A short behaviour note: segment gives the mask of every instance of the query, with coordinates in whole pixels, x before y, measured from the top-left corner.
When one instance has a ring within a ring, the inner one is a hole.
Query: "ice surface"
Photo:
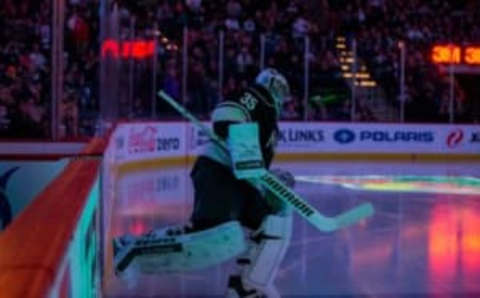
[[[372,202],[376,212],[373,217],[349,228],[332,233],[320,233],[312,228],[299,217],[295,215],[293,240],[276,279],[277,291],[284,296],[303,295],[307,297],[317,297],[322,295],[392,297],[433,297],[440,292],[448,297],[458,294],[480,296],[480,197],[476,183],[448,183],[444,181],[476,181],[480,176],[480,164],[471,163],[359,162],[323,162],[281,163],[274,166],[291,170],[295,176],[318,178],[315,182],[298,182],[295,190],[326,215],[334,215],[363,202]],[[139,234],[152,228],[181,223],[188,219],[192,206],[192,192],[189,176],[189,167],[172,167],[148,169],[127,173],[114,182],[112,224],[108,235],[117,235],[128,232]],[[221,296],[225,291],[228,270],[233,266],[231,261],[222,265],[198,271],[164,276],[149,275],[129,276],[135,282],[127,282],[106,272],[104,279],[104,297],[182,297],[197,296],[210,297]],[[329,178],[328,183],[317,177]],[[351,187],[357,181],[368,179]],[[432,176],[446,179],[431,179]]]

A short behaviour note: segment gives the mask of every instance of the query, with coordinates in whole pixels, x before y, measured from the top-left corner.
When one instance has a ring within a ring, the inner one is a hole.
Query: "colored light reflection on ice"
[[[336,176],[327,175],[323,176],[295,176],[296,180],[302,182],[339,185],[346,188],[360,190],[394,192],[411,192],[434,193],[468,195],[476,195],[480,194],[480,179],[475,177],[459,176],[454,177],[446,176],[431,176],[401,175],[388,176],[376,175],[354,176]]]
[[[428,230],[428,249],[429,277],[432,285],[441,284],[454,284],[459,275],[462,275],[462,288],[470,290],[477,288],[480,281],[480,231],[478,227],[480,226],[480,216],[476,210],[470,206],[455,206],[437,205],[432,211],[432,216]]]

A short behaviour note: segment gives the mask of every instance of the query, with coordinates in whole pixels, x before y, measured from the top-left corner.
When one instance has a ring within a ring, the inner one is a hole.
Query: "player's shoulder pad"
[[[238,122],[247,122],[251,121],[251,116],[249,112],[245,107],[238,103],[231,101],[227,101],[218,105],[213,112],[211,117],[213,122],[225,121]]]
[[[258,85],[253,85],[252,87],[248,88],[246,92],[244,93],[248,93],[251,94],[264,105],[268,107],[273,109],[274,107],[274,103],[273,99],[266,89],[262,86]]]

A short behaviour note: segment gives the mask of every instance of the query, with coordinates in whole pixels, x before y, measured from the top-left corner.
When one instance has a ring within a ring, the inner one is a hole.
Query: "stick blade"
[[[364,203],[342,214],[338,215],[335,219],[337,222],[337,229],[339,229],[344,228],[353,224],[357,223],[362,220],[373,215],[374,213],[374,209],[372,204],[370,203]]]

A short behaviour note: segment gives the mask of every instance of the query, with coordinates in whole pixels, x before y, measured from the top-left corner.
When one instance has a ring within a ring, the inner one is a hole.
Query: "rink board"
[[[333,159],[337,158],[344,159],[355,158],[370,159],[411,158],[440,159],[477,159],[480,152],[480,127],[472,125],[367,124],[318,123],[281,122],[280,127],[280,135],[277,149],[278,157],[282,159],[323,158]],[[172,159],[178,162],[185,162],[190,157],[197,155],[208,140],[207,136],[188,122],[146,123],[119,124],[113,135],[111,141],[115,161],[120,164],[162,158]]]

